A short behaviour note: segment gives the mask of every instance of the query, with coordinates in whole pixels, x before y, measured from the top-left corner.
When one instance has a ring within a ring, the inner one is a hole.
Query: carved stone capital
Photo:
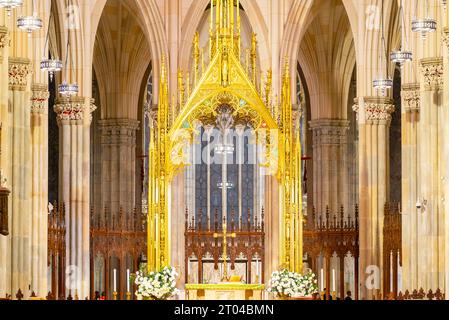
[[[23,58],[9,58],[9,89],[12,90],[25,91],[27,87],[28,83],[28,77],[31,72],[30,65],[30,60]]]
[[[33,84],[32,86],[31,107],[31,112],[34,113],[43,113],[46,109],[46,104],[50,95],[49,91],[48,90],[48,86],[45,84]]]
[[[81,97],[59,97],[56,101],[54,108],[54,110],[57,114],[58,124],[64,123],[75,124],[84,123],[84,120],[87,120],[90,125],[92,118],[92,114],[96,109],[95,103],[94,99],[90,99],[90,103],[87,103],[85,98]]]
[[[136,142],[136,133],[139,128],[140,122],[136,120],[126,119],[108,119],[104,120],[100,120],[98,123],[100,128],[101,134],[101,145],[122,145],[135,146]]]
[[[407,112],[419,112],[420,108],[420,84],[418,83],[413,83],[411,84],[404,84],[402,87],[402,92],[401,92],[404,110]]]
[[[8,46],[9,40],[8,30],[6,27],[2,26],[0,26],[0,63],[3,63],[3,50]]]
[[[380,97],[364,97],[364,106],[365,120],[370,124],[391,124],[392,114],[395,110],[395,107],[392,100],[390,98]],[[358,99],[355,99],[355,104],[352,109],[357,113],[359,118],[360,108]]]
[[[424,80],[425,90],[441,90],[444,83],[443,72],[444,71],[443,64],[443,57],[436,57],[434,58],[427,58],[420,61],[421,66],[421,70]]]
[[[310,121],[310,126],[313,133],[313,142],[314,146],[323,145],[341,145],[347,143],[347,135],[349,128],[349,121],[337,119],[338,120],[330,119],[319,119]]]
[[[442,35],[442,40],[444,44],[445,44],[449,51],[449,28],[447,27],[446,26],[443,30]]]

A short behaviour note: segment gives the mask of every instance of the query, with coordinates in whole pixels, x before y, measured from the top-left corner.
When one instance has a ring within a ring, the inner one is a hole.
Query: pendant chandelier
[[[23,0],[0,0],[0,8],[4,8],[7,12],[7,16],[11,16],[11,12],[13,8],[14,9],[23,5]]]
[[[58,90],[59,94],[66,97],[75,96],[79,93],[79,88],[78,84],[74,83],[69,83],[68,81],[64,81],[58,86]],[[68,28],[67,37],[66,58],[65,63],[65,67],[67,73],[68,69],[67,71],[67,65],[70,55],[70,58],[72,58],[70,54],[70,27]],[[74,70],[73,61],[74,60],[70,59],[71,64],[71,68],[72,72]]]
[[[32,2],[32,6],[33,14],[30,16],[23,16],[18,18],[17,23],[17,27],[21,30],[26,31],[31,37],[31,33],[38,30],[42,29],[43,25],[42,19],[40,19],[37,15],[36,9],[35,6],[35,1],[33,0]]]
[[[385,38],[384,33],[384,0],[382,0],[381,34],[381,47],[379,61],[380,69],[382,69],[382,66],[385,65],[386,71],[386,77],[383,76],[382,71],[379,78],[375,79],[373,82],[373,87],[378,90],[385,94],[386,90],[393,88],[393,80],[388,77],[388,73],[387,56],[387,51]]]
[[[227,182],[225,185],[227,189],[231,189],[234,188],[234,184],[231,182]],[[217,182],[217,186],[219,189],[223,189],[223,184],[224,183],[220,182],[218,184]]]
[[[413,59],[413,55],[411,51],[402,50],[403,46],[403,43],[400,50],[391,52],[390,55],[390,60],[395,63],[398,63],[401,67],[402,68],[406,62],[412,61]],[[400,32],[402,36],[402,38],[405,38],[405,43],[407,46],[407,38],[405,34],[403,36],[402,33],[404,24],[403,5],[402,0],[401,0],[400,5],[399,13],[400,23]]]
[[[435,32],[437,29],[437,24],[436,20],[429,17],[429,13],[428,0],[425,3],[426,17],[422,19],[418,19],[415,17],[412,21],[412,31],[414,32],[421,33],[421,36],[424,41],[427,37],[427,34],[430,33]],[[415,13],[416,16],[418,9],[418,1],[416,0]]]
[[[233,154],[235,149],[233,144],[228,144],[224,143],[226,144],[217,144],[214,149],[214,152],[217,154]]]
[[[447,8],[447,0],[441,0],[441,5],[442,5],[444,10],[448,9]]]
[[[45,45],[44,46],[44,54],[40,64],[40,69],[45,72],[45,71],[48,72],[51,81],[53,80],[55,73],[60,72],[62,69],[63,65],[62,61],[58,59],[53,59],[51,56],[51,52],[49,58],[44,58],[47,54],[47,48],[49,41],[50,26],[51,24],[52,18],[53,16],[51,11],[50,13],[49,23],[48,27]]]

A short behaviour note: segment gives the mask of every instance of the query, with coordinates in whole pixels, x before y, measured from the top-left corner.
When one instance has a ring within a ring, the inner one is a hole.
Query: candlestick
[[[113,272],[113,286],[114,292],[117,292],[117,269],[114,269]]]
[[[335,276],[336,277],[335,273],[335,269],[332,269],[333,284],[332,291],[335,292],[336,290],[336,280]]]
[[[126,298],[127,300],[131,300],[131,293],[129,292],[126,293]]]
[[[130,271],[131,270],[127,269],[127,292],[130,292]]]
[[[321,278],[320,276],[321,280],[321,290],[324,290],[324,270],[325,269],[321,268]]]
[[[113,293],[113,300],[117,300],[118,296],[118,294],[115,290]]]

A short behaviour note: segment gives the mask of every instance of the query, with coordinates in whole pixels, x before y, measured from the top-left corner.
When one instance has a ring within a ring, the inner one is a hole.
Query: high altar
[[[148,245],[148,266],[151,271],[171,264],[172,212],[170,201],[170,185],[177,174],[190,165],[190,147],[199,125],[203,128],[218,128],[222,139],[222,152],[226,153],[227,136],[232,129],[249,128],[255,132],[256,142],[262,151],[258,165],[277,180],[279,186],[276,197],[279,201],[278,210],[266,213],[271,219],[264,224],[263,214],[257,218],[258,213],[248,214],[246,226],[241,216],[235,220],[229,206],[226,155],[222,165],[221,206],[213,222],[193,218],[190,222],[186,214],[185,232],[186,236],[186,281],[188,283],[189,265],[188,260],[191,254],[198,260],[198,284],[186,284],[186,291],[188,299],[261,299],[264,285],[254,284],[251,271],[256,256],[256,268],[260,267],[260,278],[262,282],[273,270],[264,269],[267,262],[266,250],[279,252],[279,264],[270,268],[274,269],[281,265],[299,273],[302,269],[302,230],[301,151],[299,117],[293,117],[290,74],[288,62],[285,66],[280,101],[272,97],[272,73],[268,70],[265,84],[256,72],[257,46],[256,34],[252,37],[251,48],[242,54],[240,6],[239,0],[211,0],[209,51],[210,63],[204,67],[204,56],[200,50],[198,32],[195,36],[193,48],[194,65],[192,77],[178,73],[178,103],[169,100],[168,79],[165,60],[162,64],[157,118],[151,127],[149,157],[150,163],[149,184]],[[245,283],[204,284],[202,277],[204,259],[208,259],[217,271],[219,263],[224,265],[223,280],[227,280],[227,263],[234,265],[241,256],[246,262]],[[277,239],[265,247],[267,236]],[[273,223],[278,230],[273,233]],[[246,59],[246,66],[240,61]],[[211,246],[207,251],[205,243]]]

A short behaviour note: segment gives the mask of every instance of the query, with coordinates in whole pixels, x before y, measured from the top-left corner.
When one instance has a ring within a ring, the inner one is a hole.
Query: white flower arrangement
[[[315,294],[318,293],[318,289],[316,277],[312,272],[302,275],[298,273],[292,272],[286,269],[281,270],[283,271],[277,271],[273,272],[269,284],[269,288],[266,290],[271,293],[272,293],[281,298],[295,298],[310,297]]]
[[[164,267],[161,271],[157,272],[153,272],[147,273],[144,268],[137,272],[135,278],[135,282],[138,287],[136,294],[138,300],[166,300],[172,297],[178,293],[178,290],[176,288],[176,281],[178,274],[174,267]]]

